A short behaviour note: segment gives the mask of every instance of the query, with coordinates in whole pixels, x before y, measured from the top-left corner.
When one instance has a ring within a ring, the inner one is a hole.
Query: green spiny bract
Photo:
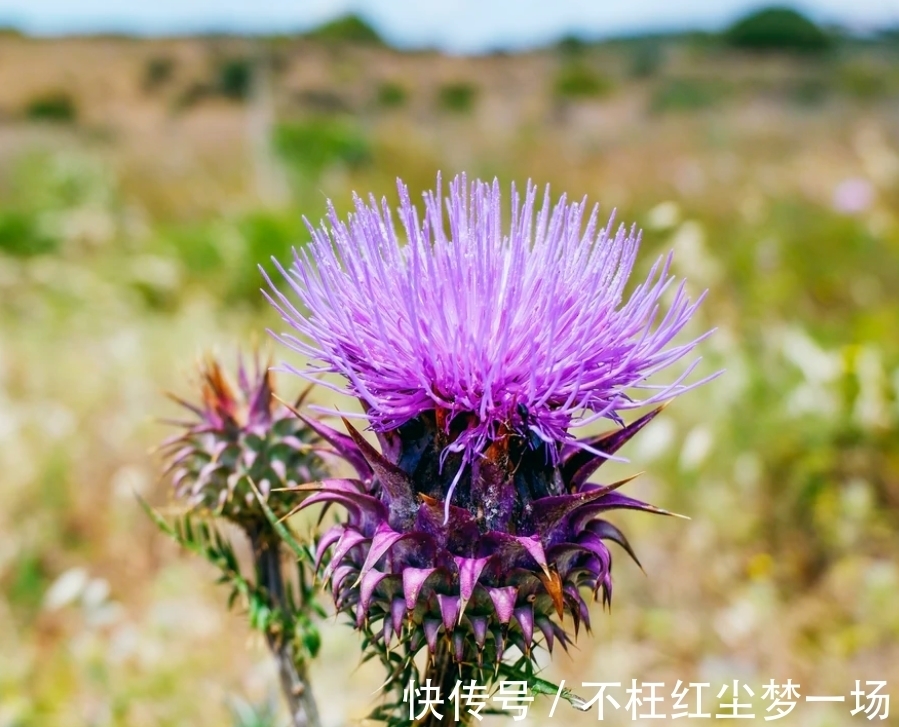
[[[196,420],[177,422],[184,430],[161,445],[167,460],[166,472],[171,474],[176,496],[194,510],[202,509],[224,517],[244,527],[267,526],[266,518],[253,491],[253,484],[266,499],[270,509],[281,518],[287,515],[297,506],[297,495],[283,489],[322,478],[324,467],[314,450],[315,434],[286,406],[275,398],[270,372],[257,361],[253,371],[249,373],[241,360],[235,385],[227,378],[218,362],[210,357],[200,367],[202,386],[201,402],[197,405],[173,396],[176,401],[195,415]]]

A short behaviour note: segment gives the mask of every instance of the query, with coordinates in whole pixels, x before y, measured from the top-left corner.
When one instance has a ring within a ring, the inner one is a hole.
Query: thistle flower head
[[[453,433],[446,450],[463,452],[468,463],[491,442],[511,432],[553,443],[577,443],[570,429],[604,417],[620,423],[622,411],[669,399],[691,388],[681,383],[693,367],[667,386],[648,384],[647,379],[689,352],[703,337],[675,347],[670,343],[689,320],[699,302],[690,304],[682,282],[663,313],[662,296],[674,281],[669,275],[670,257],[658,260],[645,280],[625,299],[624,290],[636,257],[640,235],[632,228],[599,225],[598,206],[588,213],[586,200],[569,204],[564,194],[553,206],[547,189],[539,206],[537,188],[529,183],[522,198],[512,189],[510,223],[503,224],[500,186],[477,181],[470,187],[464,175],[455,179],[445,200],[438,191],[424,194],[425,206],[421,217],[401,183],[399,217],[404,245],[386,201],[355,199],[355,213],[345,223],[331,206],[328,224],[311,230],[313,242],[296,254],[293,268],[282,273],[307,313],[275,289],[273,304],[302,337],[283,335],[282,341],[311,360],[307,370],[290,369],[313,380],[328,372],[344,375],[348,392],[362,400],[373,430],[390,431],[428,412],[436,414],[446,433]],[[558,449],[550,446],[548,454],[557,461]],[[649,393],[644,399],[634,398],[639,389]]]
[[[296,504],[296,496],[276,490],[319,478],[323,472],[322,465],[311,444],[315,436],[287,407],[276,400],[268,367],[260,365],[258,358],[251,369],[241,359],[238,364],[236,384],[229,380],[218,361],[210,356],[200,366],[200,394],[198,403],[192,403],[173,396],[176,401],[195,416],[193,420],[176,422],[183,431],[163,442],[162,448],[167,460],[166,474],[171,473],[176,496],[193,509],[200,508],[215,512],[243,524],[266,520],[250,485],[251,480],[268,499],[269,506],[278,514],[287,514]]]
[[[320,482],[306,503],[329,502],[345,505],[347,518],[323,535],[318,552],[332,554],[327,573],[337,604],[371,635],[371,643],[402,642],[410,665],[415,651],[426,643],[432,654],[443,647],[459,665],[498,664],[512,643],[528,655],[537,642],[550,647],[569,638],[560,621],[568,613],[576,629],[590,618],[582,591],[611,599],[611,539],[632,552],[622,532],[599,516],[616,507],[663,512],[617,491],[622,484],[598,485],[587,479],[658,412],[659,408],[625,426],[622,415],[628,409],[666,401],[696,385],[682,383],[692,367],[667,385],[650,384],[648,379],[692,350],[702,337],[679,345],[672,342],[696,310],[681,284],[670,292],[669,259],[661,259],[628,296],[625,291],[640,239],[634,228],[600,226],[597,209],[562,197],[554,204],[529,184],[521,197],[512,191],[509,221],[503,222],[500,185],[453,180],[446,198],[438,191],[425,194],[422,214],[400,184],[399,226],[384,201],[355,199],[355,211],[345,222],[331,209],[327,224],[311,229],[312,241],[283,273],[294,299],[272,285],[270,300],[299,335],[284,334],[280,340],[309,359],[309,369],[290,369],[312,380],[333,372],[345,376],[347,391],[358,398],[380,443],[380,453],[346,422],[349,436],[317,422],[307,422],[358,470],[358,478]],[[599,437],[576,439],[573,428],[605,417],[618,427]]]

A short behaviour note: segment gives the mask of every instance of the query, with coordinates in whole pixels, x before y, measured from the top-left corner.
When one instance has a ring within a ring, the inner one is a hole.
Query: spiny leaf
[[[198,539],[191,523],[191,518],[188,514],[176,521],[174,526],[170,524],[138,494],[137,498],[140,505],[161,531],[171,537],[187,550],[206,559],[221,571],[223,582],[231,584],[234,591],[249,599],[254,588],[241,574],[231,546],[222,539],[220,534],[208,527],[199,529],[207,537]]]
[[[523,659],[511,666],[506,664],[501,665],[499,670],[501,675],[519,681],[527,682],[529,691],[536,695],[559,696],[568,702],[574,707],[582,710],[586,702],[569,689],[561,687],[550,681],[536,677],[533,673],[533,663],[527,659],[526,668],[521,669]]]

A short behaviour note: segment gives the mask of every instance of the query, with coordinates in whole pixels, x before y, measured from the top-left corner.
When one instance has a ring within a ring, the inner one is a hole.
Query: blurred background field
[[[213,346],[225,359],[281,323],[262,300],[257,266],[307,240],[301,215],[320,220],[329,197],[344,212],[354,190],[395,199],[397,175],[417,192],[459,171],[521,183],[529,178],[576,197],[584,195],[645,229],[641,269],[670,248],[694,295],[710,290],[692,331],[719,328],[702,348],[704,373],[725,367],[725,376],[676,402],[632,444],[614,474],[646,470],[631,492],[693,518],[690,522],[623,513],[615,518],[633,541],[648,576],[619,556],[612,614],[593,613],[594,636],[582,635],[570,657],[559,654],[546,675],[568,681],[663,681],[748,682],[756,692],[756,714],[764,714],[761,685],[790,678],[808,693],[847,695],[847,705],[798,704],[791,724],[846,725],[856,680],[886,680],[899,697],[899,52],[896,33],[854,36],[793,26],[790,32],[685,33],[593,42],[574,36],[529,52],[458,56],[392,49],[365,21],[351,17],[304,35],[143,39],[113,36],[36,39],[6,30],[0,44],[0,727],[280,725],[276,676],[263,644],[225,604],[208,568],[167,541],[139,510],[134,493],[164,505],[169,489],[149,448],[170,432],[156,419],[176,413],[162,391],[191,394],[196,357]],[[331,620],[313,677],[327,725],[357,724],[374,702],[379,673],[368,666],[350,675],[359,655],[355,633]],[[535,709],[529,724],[544,724],[549,701]],[[577,725],[596,722],[595,714],[569,717]]]

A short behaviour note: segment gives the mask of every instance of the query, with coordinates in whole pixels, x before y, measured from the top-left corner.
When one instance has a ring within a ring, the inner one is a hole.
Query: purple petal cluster
[[[423,213],[411,203],[407,188],[399,183],[398,227],[386,201],[355,199],[355,212],[344,222],[331,206],[327,223],[311,229],[312,243],[296,252],[293,267],[282,271],[300,306],[275,288],[270,298],[286,322],[302,335],[283,334],[280,340],[309,359],[310,367],[293,372],[314,380],[330,372],[345,376],[349,393],[362,400],[373,430],[389,432],[429,410],[444,411],[446,427],[461,428],[448,449],[465,453],[468,462],[504,430],[527,432],[547,442],[573,442],[569,428],[605,417],[621,423],[619,412],[670,398],[690,388],[682,383],[692,366],[672,383],[653,387],[647,379],[687,354],[703,337],[674,346],[671,341],[684,328],[699,302],[690,303],[681,282],[665,306],[661,300],[674,282],[669,273],[670,258],[658,260],[645,280],[627,297],[624,290],[635,261],[640,235],[633,227],[601,225],[597,206],[588,212],[587,200],[570,203],[564,195],[553,205],[548,188],[538,202],[538,189],[530,182],[521,196],[513,185],[507,222],[499,183],[469,182],[464,175],[454,178],[444,199],[440,189],[425,194]],[[644,399],[634,398],[638,389],[650,391]]]

